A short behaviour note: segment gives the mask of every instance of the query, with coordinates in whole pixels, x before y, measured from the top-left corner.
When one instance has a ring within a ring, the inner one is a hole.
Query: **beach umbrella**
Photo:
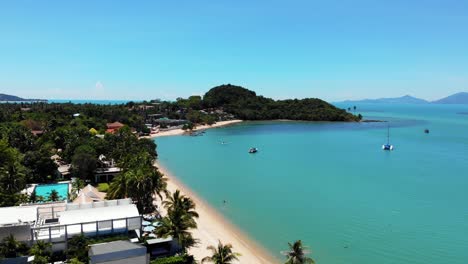
[[[155,227],[153,226],[147,226],[143,228],[143,231],[146,232],[153,232],[151,231],[155,230]]]
[[[147,226],[151,224],[150,222],[146,221],[142,221],[142,225],[145,226]]]

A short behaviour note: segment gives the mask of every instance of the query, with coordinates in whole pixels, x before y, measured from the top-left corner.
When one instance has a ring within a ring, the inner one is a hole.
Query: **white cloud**
[[[104,86],[102,82],[101,81],[97,81],[95,85],[95,87],[97,90],[101,90],[104,89]]]

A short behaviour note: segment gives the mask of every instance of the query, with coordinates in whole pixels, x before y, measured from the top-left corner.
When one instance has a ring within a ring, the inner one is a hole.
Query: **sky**
[[[214,86],[229,83],[245,87],[265,96],[277,99],[315,97],[331,101],[354,99],[402,96],[408,94],[430,100],[440,98],[456,92],[468,91],[468,1],[435,0],[321,0],[283,0],[232,0],[113,1],[99,0],[36,1],[2,0],[0,4],[0,92],[28,98],[61,99],[118,99],[133,100],[161,98],[166,100],[203,94]]]

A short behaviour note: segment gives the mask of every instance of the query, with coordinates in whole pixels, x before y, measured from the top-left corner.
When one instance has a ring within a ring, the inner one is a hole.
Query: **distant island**
[[[468,92],[460,92],[438,100],[432,102],[432,103],[439,104],[468,104]]]
[[[359,103],[390,103],[411,104],[424,104],[429,103],[429,102],[423,99],[417,98],[409,95],[405,95],[405,96],[393,98],[385,98],[373,99],[353,100],[347,100],[342,102],[345,103],[354,103],[352,104]]]
[[[229,84],[213,87],[203,96],[203,105],[207,108],[222,108],[227,112],[234,115],[237,118],[245,120],[275,120],[279,119],[313,121],[360,121],[363,116],[356,116],[332,105],[320,99],[314,98],[279,100],[275,100],[261,96],[258,96],[255,92],[242,87]]]
[[[346,100],[338,103],[354,104],[361,103],[371,103],[394,104],[392,103],[401,104],[468,104],[468,92],[460,92],[455,94],[454,94],[438,100],[433,101],[429,101],[411,96],[407,95],[401,97],[391,98],[365,99],[361,100]]]
[[[0,101],[17,102],[47,102],[47,100],[43,99],[27,99],[12,95],[2,94],[0,92]]]

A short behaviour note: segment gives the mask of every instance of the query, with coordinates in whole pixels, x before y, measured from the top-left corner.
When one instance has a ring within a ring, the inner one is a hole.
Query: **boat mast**
[[[387,145],[389,145],[389,126],[388,124],[387,131]]]

